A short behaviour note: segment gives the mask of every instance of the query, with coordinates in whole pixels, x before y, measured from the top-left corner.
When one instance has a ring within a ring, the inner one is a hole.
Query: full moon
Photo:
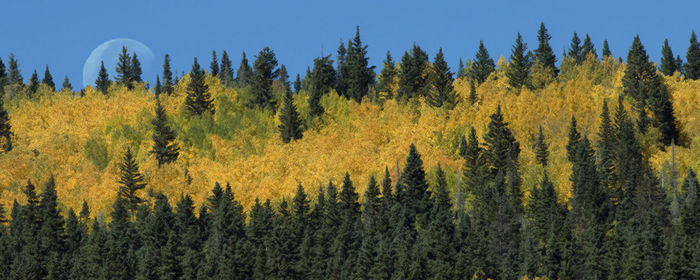
[[[116,73],[115,68],[122,50],[122,46],[125,46],[129,55],[136,54],[140,61],[143,73],[150,73],[153,64],[154,56],[153,51],[144,44],[136,40],[125,38],[117,38],[105,42],[96,47],[90,54],[84,65],[83,72],[83,87],[94,84],[97,78],[100,68],[101,61],[104,63],[109,75],[110,80],[114,80]]]

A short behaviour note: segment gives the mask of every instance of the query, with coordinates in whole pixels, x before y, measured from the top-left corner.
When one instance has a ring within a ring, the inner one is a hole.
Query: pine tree
[[[163,86],[162,91],[169,95],[173,93],[174,89],[173,86],[174,84],[172,78],[172,73],[170,67],[170,58],[168,54],[165,54],[164,58],[163,67]]]
[[[352,41],[349,42],[348,47],[347,59],[348,75],[344,80],[348,85],[347,96],[354,99],[356,102],[360,102],[363,97],[367,95],[370,85],[374,84],[374,79],[375,75],[374,70],[374,66],[369,66],[369,59],[367,56],[367,45],[363,45],[360,36],[359,26],[356,26],[356,34]]]
[[[543,22],[541,22],[539,31],[538,32],[538,47],[535,51],[536,62],[539,63],[545,67],[548,67],[553,70],[555,76],[557,76],[559,72],[555,64],[557,59],[549,43],[551,36],[545,26]]]
[[[512,54],[511,54],[509,66],[506,71],[506,75],[509,80],[509,85],[519,91],[524,86],[528,86],[528,80],[531,64],[531,62],[527,54],[527,45],[522,41],[522,36],[518,33],[515,43],[512,48]]]
[[[492,176],[494,176],[500,171],[505,172],[510,161],[518,162],[516,161],[520,151],[519,145],[508,126],[508,123],[504,121],[500,105],[499,105],[496,112],[490,116],[490,122],[488,125],[488,131],[484,138],[485,144],[487,148],[485,152],[485,156],[488,160]]]
[[[399,81],[396,99],[399,100],[405,100],[413,97],[425,95],[427,89],[428,81],[423,75],[429,62],[427,53],[414,43],[411,53],[405,52],[400,64]]]
[[[43,79],[42,80],[42,84],[46,85],[47,86],[53,91],[57,90],[55,88],[55,86],[51,73],[50,73],[48,65],[47,64]]]
[[[475,83],[474,79],[470,79],[470,91],[468,99],[471,105],[475,105],[478,100]]]
[[[536,160],[538,164],[542,165],[543,168],[546,168],[548,164],[548,160],[549,154],[548,148],[549,144],[547,142],[543,132],[542,126],[539,127],[539,132],[538,137],[535,144],[535,150]]]
[[[302,138],[303,134],[302,126],[301,121],[295,105],[293,99],[292,95],[291,90],[285,90],[284,105],[280,114],[280,123],[279,127],[281,136],[284,143],[288,143],[292,140],[297,140]]]
[[[5,65],[2,60],[2,58],[0,58],[0,94],[3,94],[4,92],[4,86],[7,85],[8,81],[7,79],[8,79],[6,71]]]
[[[419,216],[424,215],[429,208],[429,201],[430,193],[427,184],[423,167],[423,162],[420,155],[416,149],[415,145],[411,144],[408,156],[406,160],[406,164],[401,174],[400,183],[400,188],[397,186],[397,199],[406,210],[406,215],[410,224]]]
[[[251,81],[251,92],[253,97],[249,106],[253,107],[274,109],[276,105],[273,97],[271,88],[273,80],[278,77],[278,70],[274,69],[277,67],[277,60],[275,57],[275,53],[268,47],[266,47],[259,52],[254,63],[254,69]]]
[[[129,210],[134,211],[137,209],[139,204],[144,201],[144,200],[135,193],[138,191],[145,188],[144,178],[139,171],[137,162],[133,156],[130,148],[128,147],[120,165],[120,175],[119,184],[121,185],[119,188],[119,197],[125,199]]]
[[[597,58],[598,57],[593,43],[589,36],[589,34],[586,34],[582,47],[582,51],[583,59],[584,59],[590,54]]]
[[[234,83],[234,81],[232,63],[225,49],[222,54],[221,61],[220,70],[218,74],[222,84],[228,87],[232,87]]]
[[[149,153],[154,154],[158,162],[159,166],[174,162],[179,157],[179,146],[173,141],[177,138],[175,132],[171,129],[167,122],[167,118],[165,110],[160,104],[160,100],[156,98],[155,118],[150,122],[154,126],[154,130],[152,137],[154,143],[151,150]]]
[[[111,82],[109,79],[107,71],[105,67],[104,68],[104,63],[102,60],[98,77],[95,83],[96,85],[96,89],[103,93],[103,94],[107,94],[109,88],[111,84]]]
[[[48,268],[50,262],[62,259],[66,240],[64,226],[64,219],[58,208],[57,196],[55,186],[55,181],[52,175],[45,184],[38,207],[39,215],[41,222],[41,226],[38,232],[40,254],[42,256],[41,261],[43,266]],[[54,273],[62,275],[63,271],[59,268],[55,268]]]
[[[582,63],[585,58],[585,53],[583,53],[583,48],[581,45],[581,41],[576,32],[574,32],[570,45],[570,47],[568,51],[568,56],[570,57],[578,64]]]
[[[279,70],[279,76],[278,81],[282,86],[285,90],[291,92],[291,86],[289,80],[289,75],[287,71],[285,64],[281,64]]]
[[[161,262],[159,270],[160,278],[162,280],[174,280],[179,279],[182,275],[182,271],[178,259],[180,256],[181,252],[178,251],[179,246],[179,242],[178,237],[174,232],[170,232],[167,243],[165,245],[161,250]]]
[[[685,75],[687,78],[695,80],[700,79],[700,44],[697,39],[695,32],[693,31],[690,38],[690,45],[687,52],[686,57],[686,62],[684,66]]]
[[[128,54],[126,46],[122,46],[122,51],[119,57],[118,62],[116,66],[117,77],[116,77],[115,81],[130,88],[131,79],[132,75],[132,69],[131,67],[132,63],[131,56]]]
[[[28,92],[29,97],[31,97],[36,93],[39,88],[39,81],[38,76],[36,71],[35,69],[29,81]]]
[[[454,81],[452,76],[453,74],[450,70],[446,62],[441,48],[440,48],[434,59],[432,76],[431,80],[432,84],[432,89],[426,99],[428,104],[434,107],[440,107],[445,106],[449,109],[453,108],[458,102],[456,94],[452,85]]]
[[[201,115],[205,112],[211,112],[213,115],[215,110],[212,98],[208,90],[208,86],[205,81],[205,74],[198,63],[195,56],[190,75],[190,82],[187,88],[187,96],[185,101],[185,105],[191,115]]]
[[[659,70],[665,75],[670,76],[679,69],[676,69],[677,64],[672,51],[668,43],[668,39],[665,39],[664,44],[662,48],[662,56],[660,60],[661,64],[660,63]]]
[[[11,130],[10,120],[9,115],[7,111],[4,107],[3,97],[0,95],[0,147],[4,152],[8,152],[12,150],[12,140],[11,138],[13,134]]]
[[[131,83],[132,87],[129,89],[133,89],[133,83],[138,83],[142,82],[142,77],[141,79],[142,71],[141,64],[138,58],[136,53],[134,52],[131,57],[131,62],[129,67],[130,69],[130,75],[129,79]]]
[[[11,85],[17,85],[22,86],[23,84],[23,78],[21,74],[19,69],[18,62],[13,53],[11,53],[9,57],[8,66],[8,72],[7,76],[8,84]]]
[[[479,47],[475,57],[473,66],[470,74],[472,78],[479,84],[483,83],[488,77],[491,73],[495,71],[495,64],[493,59],[489,55],[488,51],[485,47],[483,41],[480,41]]]
[[[154,89],[154,96],[155,96],[157,100],[162,92],[162,86],[160,80],[159,75],[157,75],[156,82]]]
[[[216,51],[214,50],[212,50],[212,60],[210,64],[210,75],[214,77],[218,77],[219,73],[219,63],[216,56]]]
[[[69,80],[67,75],[66,75],[63,82],[62,86],[62,90],[67,90],[72,91],[72,86]]]
[[[615,186],[614,167],[614,163],[615,133],[606,100],[604,100],[600,117],[601,122],[598,134],[599,140],[597,147],[598,169],[601,174],[601,183],[608,188],[609,197],[613,203],[618,203],[621,198],[621,191]]]
[[[253,77],[253,71],[248,63],[245,52],[243,52],[236,79],[236,83],[238,84],[238,87],[243,88],[251,84]]]
[[[392,87],[394,79],[396,72],[395,63],[389,51],[387,51],[386,58],[383,63],[383,68],[380,74],[378,79],[379,81],[377,91],[387,93],[387,98],[393,98],[393,92]]]
[[[320,116],[324,113],[324,109],[320,103],[321,97],[329,91],[335,83],[336,74],[332,66],[333,61],[330,60],[330,55],[323,57],[314,59],[314,68],[310,75],[310,83],[308,103],[309,103],[309,116],[312,117]]]
[[[609,48],[608,41],[606,40],[605,39],[603,43],[602,54],[603,58],[611,57],[612,55],[612,54]]]
[[[300,77],[300,76],[297,72],[296,77],[296,78],[293,84],[294,88],[294,93],[299,93],[302,89],[302,83]]]

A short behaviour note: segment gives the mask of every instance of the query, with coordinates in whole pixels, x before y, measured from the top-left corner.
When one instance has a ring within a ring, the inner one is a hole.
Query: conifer
[[[219,73],[219,63],[216,56],[216,51],[214,50],[212,50],[212,60],[210,64],[210,75],[214,77],[218,77]]]
[[[111,84],[111,82],[109,79],[107,71],[105,67],[104,68],[104,63],[102,60],[98,77],[95,83],[96,85],[96,89],[103,93],[103,94],[107,94],[109,88]]]
[[[585,54],[582,52],[584,51],[582,46],[581,45],[581,41],[576,32],[574,32],[570,45],[570,47],[568,51],[568,56],[574,59],[574,61],[578,64],[580,64],[585,58]]]
[[[271,88],[273,80],[278,77],[277,62],[274,51],[272,51],[269,47],[265,47],[258,54],[254,63],[254,70],[251,78],[251,93],[253,97],[249,106],[265,109],[264,108],[274,109],[276,106],[275,101],[272,95],[272,88]]]
[[[173,87],[174,84],[172,78],[172,73],[170,67],[170,58],[168,54],[165,54],[164,58],[163,67],[163,82],[162,91],[169,95],[173,93],[174,88]]]
[[[141,64],[139,59],[138,58],[136,53],[134,52],[131,57],[131,62],[129,67],[130,69],[130,75],[129,80],[131,84],[132,87],[129,89],[133,89],[133,83],[138,83],[142,82],[142,77],[141,79],[142,71]]]
[[[602,54],[603,58],[608,58],[606,57],[612,56],[612,54],[609,48],[608,41],[606,40],[605,39],[603,43]]]
[[[583,59],[584,59],[590,54],[597,58],[598,57],[593,43],[589,36],[589,34],[586,34],[582,47],[582,51]]]
[[[289,81],[289,75],[287,71],[285,64],[281,64],[279,70],[279,75],[278,80],[280,84],[281,84],[285,91],[287,91],[291,92],[291,85]]]
[[[303,133],[301,121],[294,102],[291,91],[287,89],[284,96],[284,102],[280,116],[280,123],[279,127],[281,136],[284,143],[288,143],[292,140],[297,140],[302,138]]]
[[[510,59],[509,66],[506,71],[506,75],[509,80],[509,85],[518,91],[518,93],[523,86],[528,86],[528,80],[531,66],[531,62],[527,54],[527,45],[523,41],[522,37],[519,32],[512,48],[512,53]]]
[[[12,128],[10,124],[10,118],[8,113],[4,106],[2,95],[0,95],[0,147],[4,152],[8,152],[12,150],[12,142],[11,138],[13,134],[11,130]]]
[[[548,164],[548,160],[549,154],[548,148],[549,144],[547,142],[543,132],[542,126],[539,127],[539,132],[538,137],[535,144],[535,148],[536,160],[538,164],[542,165],[543,168],[546,168]]]
[[[310,83],[308,103],[309,103],[309,116],[312,117],[320,116],[324,113],[324,109],[320,103],[321,97],[329,91],[335,83],[336,74],[332,66],[333,61],[331,60],[329,56],[314,59],[314,68],[310,75]]]
[[[555,76],[558,75],[559,70],[557,68],[555,64],[557,59],[549,43],[551,36],[545,26],[543,22],[541,22],[539,31],[538,32],[538,47],[535,52],[536,61],[545,67],[548,67],[553,70]]]
[[[685,72],[685,75],[687,78],[695,80],[700,79],[700,44],[694,31],[692,31],[690,39],[690,44],[686,56],[686,62],[683,68]]]
[[[245,52],[243,52],[236,78],[236,82],[240,88],[244,88],[250,84],[253,78],[253,71],[250,66],[246,57],[246,56]]]
[[[458,101],[452,84],[454,81],[452,76],[453,74],[450,70],[446,62],[441,48],[440,48],[434,59],[432,76],[431,80],[432,84],[432,89],[426,99],[428,104],[434,107],[441,107],[446,106],[446,108],[450,109],[454,107]]]
[[[678,70],[676,66],[677,64],[672,51],[668,43],[668,39],[665,39],[664,44],[662,48],[662,56],[661,56],[659,69],[664,75],[671,76],[674,72]]]
[[[224,50],[221,57],[221,61],[220,70],[218,73],[220,79],[223,85],[229,87],[233,86],[234,82],[232,63],[226,51],[227,50]]]
[[[23,85],[23,78],[21,74],[19,69],[18,62],[13,53],[11,53],[9,57],[8,66],[7,80],[9,85]]]
[[[72,85],[69,80],[67,75],[66,75],[62,84],[62,90],[67,90],[72,91]]]
[[[48,65],[47,64],[45,71],[44,76],[41,83],[47,86],[53,91],[55,91],[55,84],[53,81],[53,79],[51,73],[50,73]]]
[[[205,81],[205,74],[198,63],[195,56],[190,75],[190,81],[187,87],[187,94],[185,102],[185,105],[191,115],[201,115],[206,112],[214,113],[214,106],[212,98],[208,90],[208,86]]]
[[[28,90],[27,94],[31,97],[36,93],[39,88],[39,81],[38,76],[36,71],[35,69],[29,81],[29,85],[27,89]]]
[[[154,143],[151,150],[149,153],[154,154],[159,165],[171,163],[178,159],[180,147],[173,141],[177,138],[175,132],[171,129],[167,122],[167,118],[165,110],[161,105],[159,100],[157,97],[156,101],[155,118],[150,122],[154,126],[154,130],[152,137]]]
[[[126,207],[133,212],[137,209],[139,204],[144,201],[136,192],[145,188],[144,178],[139,171],[138,165],[130,149],[128,147],[120,165],[119,196],[125,200]]]
[[[470,74],[473,80],[475,80],[479,84],[483,83],[491,73],[495,71],[495,64],[493,59],[489,55],[488,51],[485,47],[483,41],[480,41],[479,47],[475,57],[473,66]]]
[[[131,86],[127,85],[131,82],[132,73],[131,64],[132,63],[131,56],[128,54],[126,46],[122,46],[122,51],[119,57],[116,67],[116,72],[118,73],[115,80],[117,82],[129,87]]]
[[[347,59],[348,75],[345,81],[348,87],[347,92],[347,96],[353,99],[357,102],[360,102],[363,97],[367,95],[370,85],[374,85],[375,79],[374,66],[369,66],[369,59],[367,56],[367,50],[368,46],[363,44],[360,38],[360,33],[359,26],[356,26],[356,33],[352,41],[349,42],[348,48]]]
[[[395,62],[394,62],[390,52],[387,51],[386,57],[383,63],[383,68],[380,74],[378,79],[379,81],[377,89],[379,92],[383,92],[387,93],[387,98],[393,98],[393,92],[392,87],[394,78],[396,74]]]
[[[300,77],[300,76],[297,72],[296,77],[296,78],[293,84],[294,88],[294,93],[299,93],[302,89],[302,83]]]

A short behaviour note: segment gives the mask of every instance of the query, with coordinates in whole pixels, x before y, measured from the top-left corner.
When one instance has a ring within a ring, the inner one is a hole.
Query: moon
[[[126,47],[129,54],[137,53],[144,74],[151,73],[154,59],[154,55],[150,48],[144,44],[136,40],[127,38],[117,38],[105,42],[96,47],[90,54],[85,62],[83,69],[83,88],[89,85],[93,86],[97,78],[100,68],[101,62],[104,61],[105,67],[108,71],[110,80],[114,80],[116,76],[116,72],[115,68],[122,50],[122,46]]]

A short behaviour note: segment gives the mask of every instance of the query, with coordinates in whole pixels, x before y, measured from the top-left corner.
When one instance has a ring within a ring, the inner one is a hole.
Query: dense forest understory
[[[685,64],[672,54],[667,41],[660,65],[652,62],[636,36],[624,63],[610,54],[605,41],[600,58],[587,35],[582,45],[577,34],[558,67],[544,25],[540,27],[537,49],[529,52],[519,33],[510,59],[491,60],[482,41],[475,57],[451,72],[440,50],[432,59],[416,44],[396,63],[389,52],[379,75],[367,62],[367,46],[360,41],[359,28],[354,39],[340,45],[335,62],[328,56],[317,58],[304,76],[293,81],[268,47],[258,53],[251,68],[244,53],[239,70],[233,71],[227,52],[218,60],[215,51],[208,72],[195,59],[190,74],[172,78],[167,54],[154,87],[141,80],[139,59],[123,50],[113,82],[103,67],[95,86],[73,91],[67,78],[58,92],[47,67],[41,83],[35,72],[25,85],[12,55],[7,70],[0,59],[0,171],[0,278],[15,279],[495,279],[700,279],[700,207],[697,171],[700,166],[700,52],[694,32]]]

